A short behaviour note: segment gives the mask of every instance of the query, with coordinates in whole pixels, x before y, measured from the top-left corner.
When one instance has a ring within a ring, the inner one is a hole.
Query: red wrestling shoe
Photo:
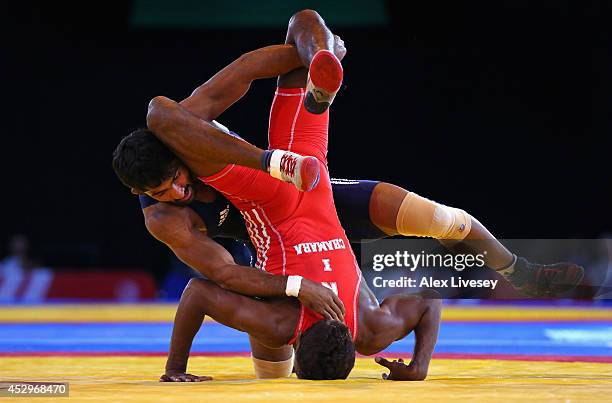
[[[310,65],[304,105],[307,111],[314,114],[321,114],[326,111],[333,101],[342,83],[343,77],[343,70],[340,62],[333,53],[327,50],[320,50],[315,55],[312,60]]]
[[[269,153],[268,168],[270,175],[283,181],[293,183],[298,190],[307,192],[312,190],[318,185],[320,177],[320,166],[319,162],[315,157],[307,156],[303,156],[288,151],[278,150],[270,150],[265,153]]]

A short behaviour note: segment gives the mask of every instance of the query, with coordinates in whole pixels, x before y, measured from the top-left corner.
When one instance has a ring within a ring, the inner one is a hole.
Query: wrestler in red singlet
[[[315,156],[322,164],[320,183],[314,190],[306,193],[298,191],[292,184],[279,181],[264,172],[235,165],[229,165],[215,175],[199,178],[225,195],[241,212],[245,219],[251,240],[257,251],[257,267],[274,274],[291,275],[300,275],[310,280],[320,282],[335,291],[344,304],[346,310],[345,321],[355,341],[357,334],[357,302],[361,273],[347,238],[337,216],[327,166],[327,156],[329,111],[318,115],[310,113],[303,107],[306,90],[302,88],[278,88],[271,109],[269,127],[269,148],[289,150],[302,155]],[[296,332],[289,344],[293,344],[298,336],[323,317],[302,306]]]

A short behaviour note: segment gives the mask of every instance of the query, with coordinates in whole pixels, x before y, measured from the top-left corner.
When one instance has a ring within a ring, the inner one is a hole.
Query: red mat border
[[[536,355],[514,354],[478,354],[456,353],[439,353],[433,355],[434,359],[470,359],[493,360],[530,361],[573,362],[612,363],[612,356],[592,356]],[[163,357],[168,354],[165,352],[23,352],[19,353],[7,352],[0,352],[0,357],[99,357],[122,356],[157,357]],[[250,357],[251,352],[195,352],[190,356],[227,357]],[[392,353],[383,353],[375,355],[389,358],[394,358],[411,356],[411,352],[394,352]],[[368,356],[358,355],[361,358]]]

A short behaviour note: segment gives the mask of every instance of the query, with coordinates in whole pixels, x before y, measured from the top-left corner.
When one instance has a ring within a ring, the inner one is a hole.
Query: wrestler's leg
[[[318,14],[311,10],[304,10],[295,14],[290,20],[285,43],[295,45],[305,66],[309,66],[313,56],[319,49],[333,49],[336,44],[335,39]],[[266,366],[271,367],[277,363],[285,363],[293,357],[293,349],[290,345],[279,348],[270,348],[263,345],[252,337],[250,337],[252,355],[257,372],[257,366]],[[279,77],[277,86],[287,88],[305,88],[308,71],[307,68],[301,68]],[[279,368],[276,373],[280,376],[283,369]],[[337,48],[339,52],[342,52],[341,42]]]
[[[308,155],[316,157],[321,163],[326,164],[327,146],[327,136],[329,113],[315,115],[307,112],[303,106],[308,93],[305,88],[307,84],[308,69],[298,69],[278,77],[278,89],[271,107],[269,127],[269,148],[294,151],[302,155]],[[333,35],[316,11],[304,10],[297,13],[290,19],[285,43],[295,45],[298,53],[306,66],[317,67],[311,64],[312,59],[317,52],[323,50],[333,51],[336,42]],[[342,56],[341,47],[336,46]]]
[[[304,155],[311,155],[317,157],[321,162],[326,163],[327,147],[328,113],[314,114],[308,113],[304,107],[308,94],[307,85],[309,70],[303,67],[278,77],[278,89],[271,110],[269,132],[269,148],[274,149],[286,149]],[[295,14],[290,20],[286,38],[286,44],[294,44],[305,66],[310,66],[311,70],[321,66],[317,63],[311,64],[313,57],[323,51],[335,52],[340,60],[346,52],[342,41],[333,35],[317,12],[310,10],[304,10]]]
[[[235,165],[229,165],[234,159],[230,159],[221,163],[217,160],[210,160],[205,156],[216,153],[215,146],[223,149],[229,144],[237,145],[245,141],[223,133],[220,129],[215,128],[209,123],[195,116],[182,106],[169,98],[158,96],[151,101],[147,118],[147,124],[151,132],[167,146],[186,164],[196,177],[209,177],[230,168]],[[319,174],[319,162],[311,156],[303,156],[282,150],[264,151],[252,146],[253,150],[253,155],[261,158],[259,168],[264,172],[268,172],[272,176],[283,181],[293,183],[299,190],[306,191],[312,190],[318,182]],[[123,139],[118,148],[126,148],[122,145],[130,139],[131,135]],[[235,150],[234,157],[240,154],[239,148]],[[225,136],[223,143],[218,141]]]
[[[258,379],[264,379],[285,378],[290,376],[293,371],[293,347],[288,345],[277,348],[272,348],[265,345],[250,335],[249,338],[255,374]]]
[[[295,45],[305,68],[298,69],[279,77],[278,86],[285,88],[306,88],[305,93],[304,106],[309,112],[317,114],[324,113],[332,102],[341,84],[343,75],[342,68],[340,62],[346,53],[343,41],[337,36],[333,35],[319,14],[312,10],[303,10],[293,15],[290,19],[285,43]]]
[[[382,351],[394,341],[402,339],[414,330],[416,340],[411,362],[406,366],[403,361],[392,363],[377,359],[378,363],[391,369],[391,375],[386,379],[399,380],[422,380],[426,377],[431,358],[438,336],[441,308],[441,300],[435,291],[429,290],[413,294],[400,294],[387,297],[379,306],[364,280],[362,281],[359,299],[359,330],[356,342],[356,348],[359,353],[369,355]]]
[[[224,133],[223,129],[196,117],[186,107],[164,97],[156,97],[150,102],[147,120],[148,127],[181,158],[198,177],[208,177],[221,170],[228,164],[235,164],[255,169],[260,169],[274,177],[294,184],[299,190],[310,191],[317,185],[319,176],[319,165],[316,159],[283,151],[285,147],[271,147],[278,149],[265,151]],[[302,57],[307,58],[309,64],[314,49],[323,49],[334,46],[333,38],[315,11],[305,11],[296,14],[290,22],[288,40],[295,41]]]
[[[188,358],[193,339],[200,328],[206,315],[225,325],[247,333],[261,345],[269,347],[273,349],[283,347],[293,337],[299,317],[299,306],[296,300],[285,298],[270,300],[258,300],[223,289],[211,281],[202,279],[192,279],[184,291],[179,304],[175,318],[169,354],[166,366],[166,375],[186,372]]]
[[[295,44],[304,65],[309,66],[313,56],[319,49],[331,49],[336,45],[337,50],[343,55],[341,40],[337,46],[335,39],[318,14],[311,10],[306,10],[296,13],[290,20],[285,44]],[[287,365],[293,356],[293,349],[290,345],[279,348],[269,348],[250,336],[251,348],[256,373],[259,378],[273,378],[290,376],[292,368]],[[287,88],[305,88],[308,71],[307,68],[301,68],[279,77],[277,86]]]
[[[441,205],[394,185],[381,182],[375,187],[370,200],[369,212],[372,223],[389,235],[423,236],[437,238],[443,245],[459,250],[465,250],[475,254],[486,252],[484,260],[487,266],[503,275],[514,287],[530,296],[554,296],[571,290],[582,280],[583,270],[580,266],[570,263],[559,263],[552,265],[535,264],[513,254],[505,247],[476,219],[462,210]]]
[[[417,210],[421,205],[420,200],[412,203],[414,217],[408,217],[400,224],[401,228],[398,228],[398,216],[403,203],[410,192],[400,187],[387,183],[381,182],[374,188],[370,201],[370,217],[373,223],[388,235],[399,235],[433,237],[437,238],[436,234],[432,234],[432,217],[434,213],[435,205],[427,206],[431,208],[431,212]],[[490,267],[495,269],[508,267],[514,259],[513,254],[506,249],[502,244],[498,242],[488,230],[474,218],[470,217],[470,231],[465,234],[460,234],[467,240],[487,240],[486,246],[488,251],[485,262]],[[453,239],[446,240],[438,238],[441,242],[448,241],[452,244]]]
[[[303,10],[294,14],[291,18],[289,22],[285,43],[295,45],[301,60],[306,68],[309,66],[315,54],[320,50],[325,50],[334,51],[335,39],[331,31],[326,25],[321,16],[315,10]]]

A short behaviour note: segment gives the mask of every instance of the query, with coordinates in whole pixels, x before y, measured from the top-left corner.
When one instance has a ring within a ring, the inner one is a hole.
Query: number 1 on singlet
[[[323,265],[324,265],[323,270],[327,272],[331,272],[332,270],[330,263],[330,259],[322,259]]]
[[[326,287],[330,289],[338,296],[338,292],[337,283],[335,282],[322,282],[321,284]],[[322,259],[323,265],[323,271],[327,272],[331,272],[332,268],[330,263],[330,259]]]

